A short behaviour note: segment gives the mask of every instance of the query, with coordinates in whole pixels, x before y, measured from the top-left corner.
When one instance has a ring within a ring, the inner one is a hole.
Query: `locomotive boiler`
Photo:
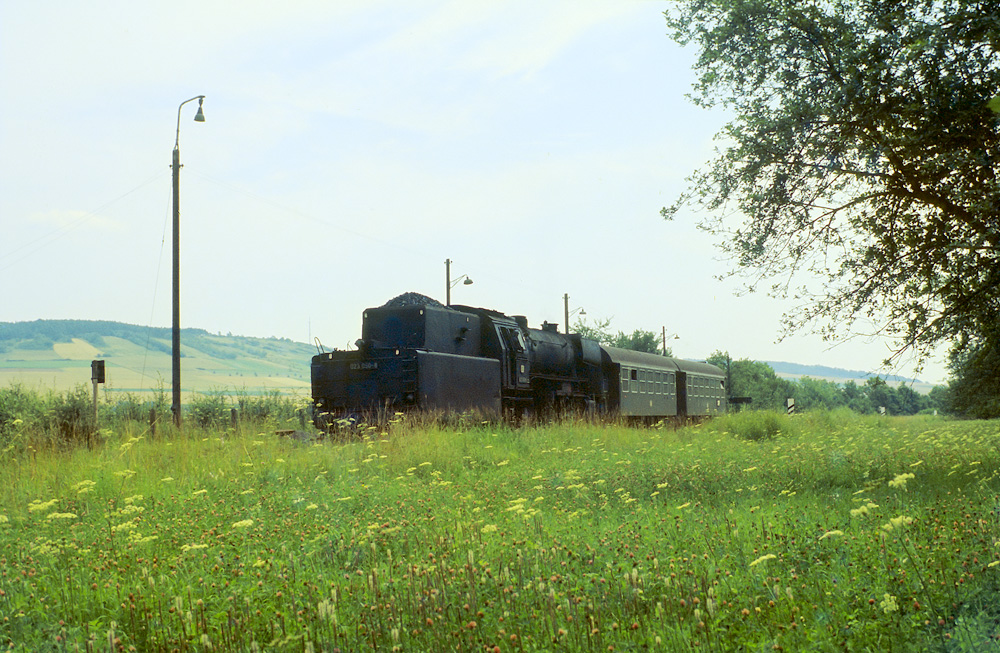
[[[587,411],[633,418],[702,417],[726,410],[725,372],[712,365],[604,346],[577,334],[560,334],[555,324],[543,323],[540,329],[529,328],[526,318],[468,306],[445,306],[426,296],[406,293],[380,307],[365,310],[356,351],[319,351],[311,363],[312,393],[319,427],[324,427],[340,419],[357,419],[412,410],[459,412],[474,411],[485,416],[543,414],[553,411]]]

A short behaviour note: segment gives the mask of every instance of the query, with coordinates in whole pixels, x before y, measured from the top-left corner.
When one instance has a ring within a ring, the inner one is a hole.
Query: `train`
[[[625,417],[631,420],[698,419],[726,411],[728,402],[725,371],[711,364],[606,346],[577,334],[559,332],[558,325],[545,322],[538,328],[529,328],[525,316],[510,316],[494,310],[460,305],[446,305],[418,293],[405,293],[381,306],[363,311],[362,336],[356,343],[357,349],[327,351],[320,345],[311,362],[311,388],[316,426],[327,431],[334,424],[352,423],[414,411],[439,411],[447,413],[475,413],[488,418],[512,418],[573,412]]]

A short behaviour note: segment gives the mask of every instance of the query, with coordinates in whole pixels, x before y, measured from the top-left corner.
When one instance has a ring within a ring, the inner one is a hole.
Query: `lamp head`
[[[586,315],[586,312],[582,307],[579,312],[579,315],[583,316]]]
[[[203,106],[204,97],[199,98],[199,106],[196,114],[193,121],[200,122],[205,122],[205,117],[203,111],[202,104]]]
[[[465,277],[467,278],[463,281],[463,285],[471,285],[473,284],[473,280],[471,278]]]

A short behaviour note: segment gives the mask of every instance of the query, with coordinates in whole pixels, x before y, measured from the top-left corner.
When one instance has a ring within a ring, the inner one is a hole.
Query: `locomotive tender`
[[[488,309],[454,305],[447,307],[423,295],[407,292],[381,307],[364,310],[362,332],[357,351],[322,351],[311,359],[311,383],[318,424],[321,428],[340,418],[410,410],[477,411],[487,416],[541,414],[550,411],[592,411],[631,418],[653,419],[703,417],[727,410],[725,372],[716,366],[605,346],[576,334],[560,334],[555,324],[543,323],[541,330],[529,328],[525,316],[509,316]]]

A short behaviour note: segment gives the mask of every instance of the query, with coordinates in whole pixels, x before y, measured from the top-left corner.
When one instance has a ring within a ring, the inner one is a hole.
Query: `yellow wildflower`
[[[889,486],[895,488],[904,489],[907,481],[916,477],[911,473],[905,473],[896,476],[893,480],[889,482]]]
[[[28,510],[30,512],[40,512],[45,511],[55,506],[58,501],[57,499],[51,499],[51,500],[43,502],[39,500],[34,500],[29,503]]]
[[[883,530],[890,532],[895,529],[899,529],[910,524],[914,521],[913,518],[906,516],[899,516],[890,519],[890,521],[882,526]]]
[[[83,480],[73,486],[73,489],[76,490],[78,495],[82,495],[88,493],[93,492],[96,485],[96,482],[89,480]]]
[[[883,610],[887,614],[898,610],[898,605],[896,601],[896,597],[886,592],[883,599],[880,603],[880,606]]]

